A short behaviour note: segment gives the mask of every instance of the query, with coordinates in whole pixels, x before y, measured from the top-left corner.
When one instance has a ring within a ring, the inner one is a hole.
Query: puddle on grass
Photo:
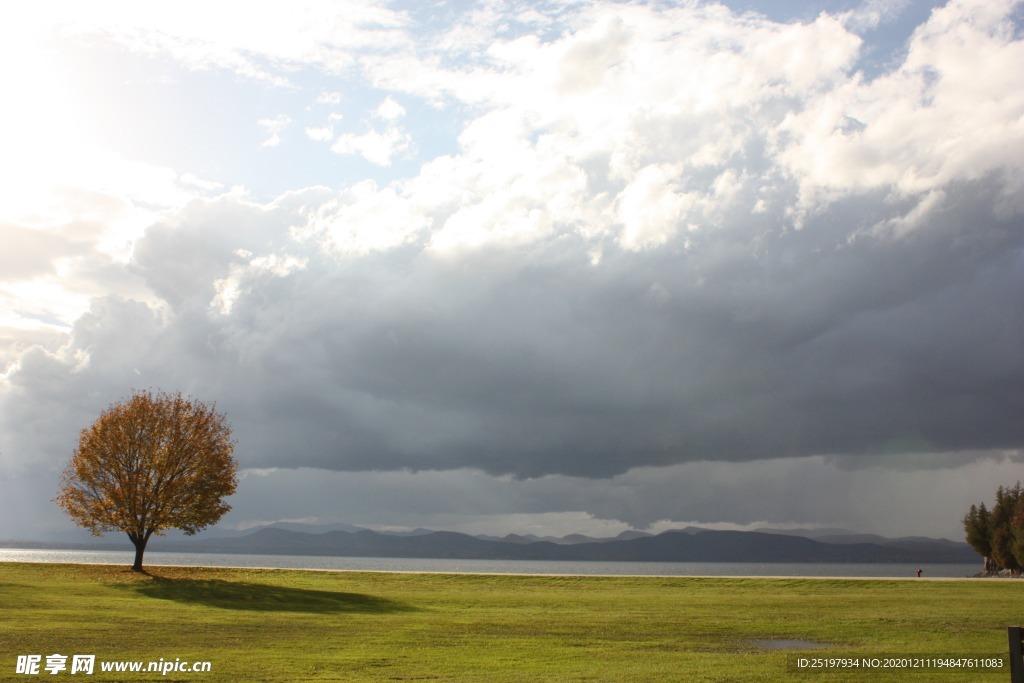
[[[755,647],[772,650],[789,650],[814,649],[828,647],[828,644],[796,639],[762,639],[758,640],[750,640],[746,642]]]

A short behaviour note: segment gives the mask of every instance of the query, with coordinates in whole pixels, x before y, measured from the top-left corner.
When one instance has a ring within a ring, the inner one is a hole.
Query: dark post
[[[1024,683],[1024,648],[1022,648],[1022,628],[1018,626],[1012,626],[1008,628],[1011,683]]]

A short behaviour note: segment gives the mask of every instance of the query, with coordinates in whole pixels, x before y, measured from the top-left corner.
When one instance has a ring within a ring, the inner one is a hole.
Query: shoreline
[[[906,581],[929,582],[967,581],[1000,581],[1022,577],[993,576],[935,577],[900,576],[896,577],[876,576],[780,575],[649,574],[593,574],[571,573],[517,573],[513,572],[405,570],[332,568],[286,567],[227,565],[190,565],[149,563],[145,567],[189,570],[194,569],[211,569],[340,573],[356,573],[414,575],[497,576],[515,577],[566,578],[681,579],[705,579],[722,580],[743,579],[833,581],[839,580],[860,581]],[[114,567],[123,567],[130,572],[130,566],[123,563],[95,562],[65,562],[22,560],[9,561],[0,559],[0,568],[5,564],[33,564]]]

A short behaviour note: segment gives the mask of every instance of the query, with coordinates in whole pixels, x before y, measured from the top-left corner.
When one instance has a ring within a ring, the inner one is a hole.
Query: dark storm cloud
[[[62,396],[68,383],[83,389],[72,405],[91,397],[94,411],[135,385],[180,388],[219,401],[237,427],[244,465],[359,470],[476,468],[528,478],[550,473],[602,478],[638,467],[704,460],[748,460],[822,454],[865,455],[1012,448],[1024,443],[1021,293],[1024,275],[1020,225],[991,216],[986,183],[973,183],[930,228],[898,241],[865,236],[844,240],[863,220],[850,204],[795,231],[751,223],[701,237],[698,245],[639,252],[609,249],[595,266],[572,235],[523,248],[487,248],[467,261],[408,248],[360,257],[330,256],[308,249],[304,267],[282,274],[259,270],[242,278],[229,313],[210,309],[215,282],[230,275],[233,250],[225,245],[219,259],[195,259],[211,236],[199,227],[227,219],[242,227],[253,216],[268,229],[257,249],[285,236],[291,215],[217,203],[192,207],[169,243],[158,226],[139,244],[138,269],[157,291],[173,281],[172,308],[159,312],[139,302],[103,298],[77,323],[62,356],[26,356],[15,379],[35,409],[50,385]],[[170,277],[184,269],[194,269],[194,280]]]

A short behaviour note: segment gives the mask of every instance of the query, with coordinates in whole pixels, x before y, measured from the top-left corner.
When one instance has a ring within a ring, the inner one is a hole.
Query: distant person
[[[919,567],[916,572],[917,577],[920,578],[922,574],[922,571]]]

